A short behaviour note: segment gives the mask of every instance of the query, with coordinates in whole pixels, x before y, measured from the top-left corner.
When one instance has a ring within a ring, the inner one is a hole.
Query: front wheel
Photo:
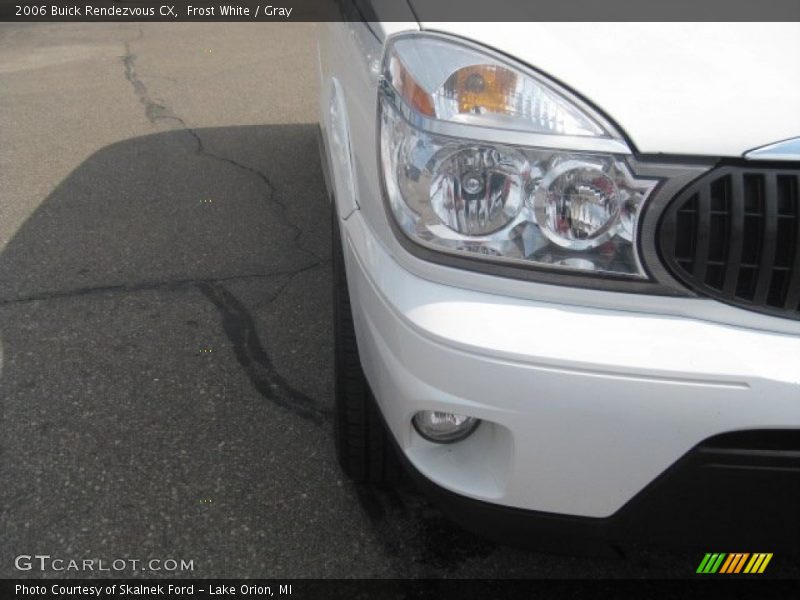
[[[334,425],[337,456],[342,469],[354,482],[379,484],[393,482],[397,479],[398,465],[390,439],[361,366],[351,308],[339,222],[335,202],[331,202],[332,210],[332,247],[335,369],[335,416]]]

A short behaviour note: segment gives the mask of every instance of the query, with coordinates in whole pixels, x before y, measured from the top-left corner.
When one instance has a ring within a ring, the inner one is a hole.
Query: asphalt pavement
[[[163,24],[0,24],[0,577],[115,576],[272,577],[690,577],[702,556],[693,551],[640,548],[609,557],[559,555],[488,542],[456,528],[407,483],[385,490],[356,487],[342,476],[335,461],[332,439],[332,336],[329,209],[316,148],[317,98],[315,24]],[[66,560],[192,560],[193,571],[143,571],[133,567],[110,573],[16,569],[15,557],[37,553]],[[799,568],[776,557],[771,568],[796,575]]]

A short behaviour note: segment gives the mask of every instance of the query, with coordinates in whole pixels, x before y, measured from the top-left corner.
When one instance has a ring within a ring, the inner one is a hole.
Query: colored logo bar
[[[764,573],[767,566],[773,557],[773,553],[706,553],[696,571],[699,574],[759,574]]]

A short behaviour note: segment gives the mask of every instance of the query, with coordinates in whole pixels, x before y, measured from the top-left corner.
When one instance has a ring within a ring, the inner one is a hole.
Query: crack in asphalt
[[[320,425],[328,419],[330,412],[315,400],[296,389],[278,373],[260,339],[253,317],[241,301],[222,284],[222,279],[191,282],[216,306],[222,318],[223,329],[232,345],[235,356],[254,387],[263,397],[305,419]],[[134,93],[144,108],[146,118],[153,124],[163,120],[173,121],[196,141],[196,154],[224,163],[258,178],[266,188],[265,200],[278,206],[283,224],[294,232],[292,241],[295,248],[313,259],[312,263],[284,273],[288,278],[265,303],[270,303],[276,300],[296,276],[328,261],[300,243],[303,230],[289,217],[287,204],[280,199],[275,186],[267,175],[262,171],[228,157],[218,155],[208,150],[200,135],[169,107],[154,100],[136,71],[136,56],[131,49],[131,43],[142,39],[144,34],[140,25],[138,38],[124,42],[125,53],[122,59],[125,77],[131,83]]]
[[[278,373],[261,341],[253,318],[244,305],[228,290],[220,283],[213,282],[197,283],[197,288],[216,306],[222,318],[223,329],[232,345],[235,356],[253,385],[265,398],[303,418],[319,425],[325,422],[329,416],[329,411],[315,400],[296,389]]]
[[[259,308],[274,303],[283,293],[294,280],[298,276],[309,270],[313,269],[324,264],[329,264],[331,261],[322,261],[321,263],[312,265],[287,273],[281,274],[287,276],[286,280],[281,284],[275,292],[256,304],[254,308]]]
[[[170,290],[188,288],[203,283],[220,283],[251,279],[267,279],[275,277],[288,276],[286,283],[282,284],[277,292],[270,297],[268,303],[275,300],[293,278],[302,273],[330,261],[322,261],[297,269],[278,270],[262,273],[238,274],[216,278],[192,278],[158,281],[144,281],[131,284],[123,284],[103,286],[94,286],[58,291],[43,292],[14,298],[0,298],[0,306],[12,305],[77,297],[108,293],[132,293],[155,290]]]
[[[310,256],[319,263],[323,262],[323,258],[310,249],[302,245],[299,240],[303,232],[301,228],[291,220],[288,214],[288,207],[284,201],[280,199],[275,186],[265,172],[225,156],[218,155],[208,149],[197,131],[188,125],[185,120],[168,107],[155,101],[150,95],[148,90],[136,71],[136,61],[137,55],[132,52],[131,43],[143,39],[143,31],[140,26],[140,36],[133,40],[124,42],[125,52],[122,58],[124,69],[125,77],[132,85],[135,95],[143,106],[147,119],[154,124],[161,120],[173,120],[196,141],[198,154],[230,165],[246,172],[258,178],[265,186],[268,192],[263,198],[279,207],[284,224],[293,231],[293,243],[298,250]]]

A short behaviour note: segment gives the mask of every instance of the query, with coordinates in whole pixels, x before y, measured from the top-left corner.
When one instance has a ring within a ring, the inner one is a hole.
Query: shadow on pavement
[[[0,258],[0,288],[3,300],[63,294],[99,287],[138,286],[174,281],[255,276],[294,270],[322,260],[328,252],[327,209],[320,177],[314,124],[170,131],[119,142],[95,153],[62,182],[18,231]],[[269,173],[252,165],[269,165]]]
[[[86,557],[195,559],[194,576],[383,576],[451,571],[464,561],[489,555],[493,546],[457,530],[408,488],[397,491],[356,490],[341,480],[329,434],[332,380],[329,254],[329,209],[319,164],[315,124],[171,130],[123,141],[99,150],[82,163],[39,205],[0,255],[0,389],[2,400],[0,455],[1,548],[3,557],[42,552],[68,559]],[[24,576],[5,561],[0,575]],[[417,566],[397,570],[397,561]]]

